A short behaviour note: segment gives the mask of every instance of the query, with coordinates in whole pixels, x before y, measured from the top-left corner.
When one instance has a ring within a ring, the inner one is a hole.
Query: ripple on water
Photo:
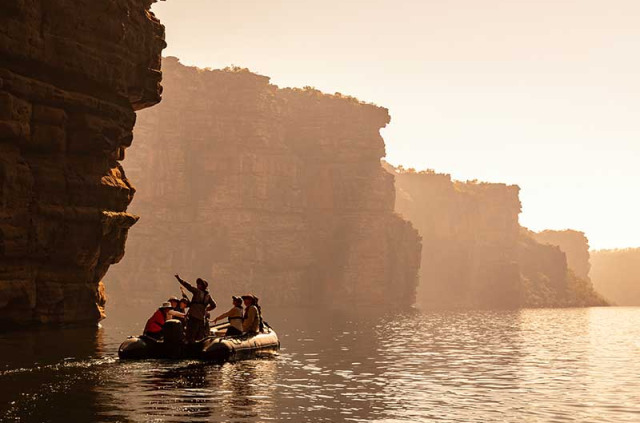
[[[251,421],[334,422],[392,422],[425,421],[460,422],[521,422],[525,421],[640,422],[640,308],[597,308],[587,309],[420,313],[398,316],[341,318],[337,316],[320,322],[314,314],[308,318],[277,316],[269,319],[279,329],[285,347],[278,358],[217,365],[193,361],[176,362],[159,360],[122,362],[114,355],[124,333],[134,331],[106,321],[103,328],[89,336],[85,332],[3,335],[0,341],[0,382],[6,402],[0,412],[5,418],[26,421],[247,422]],[[58,336],[67,339],[67,348],[52,341]]]

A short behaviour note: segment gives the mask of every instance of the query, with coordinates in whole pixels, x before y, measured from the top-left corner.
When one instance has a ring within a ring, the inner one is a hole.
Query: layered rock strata
[[[420,242],[416,229],[393,212],[395,195],[393,177],[379,165],[386,148],[379,132],[389,121],[388,110],[339,95],[327,95],[312,89],[281,89],[269,83],[269,78],[240,69],[204,70],[182,65],[174,58],[165,58],[163,65],[165,94],[162,105],[141,113],[135,131],[137,142],[127,161],[128,172],[139,190],[132,208],[143,217],[130,236],[126,258],[108,274],[108,288],[112,298],[148,297],[149,288],[166,295],[177,290],[172,274],[179,272],[186,278],[203,277],[212,281],[212,292],[218,298],[245,291],[254,291],[270,304],[356,304],[381,306],[413,303],[420,257]]]
[[[449,175],[427,171],[423,172],[407,171],[384,165],[395,176],[397,193],[396,210],[415,225],[423,239],[421,266],[421,282],[419,287],[418,304],[426,308],[477,307],[535,307],[602,304],[602,300],[593,290],[589,281],[579,278],[568,270],[566,254],[557,246],[536,242],[536,234],[521,227],[518,219],[521,209],[518,186],[512,185],[453,181]]]
[[[108,268],[122,257],[127,231],[137,218],[125,212],[134,192],[119,162],[131,143],[136,111],[160,101],[160,54],[164,46],[164,28],[149,10],[152,0],[117,0],[88,2],[81,0],[2,1],[0,10],[0,318],[4,323],[59,322],[93,322],[101,319],[104,294],[101,281]]]

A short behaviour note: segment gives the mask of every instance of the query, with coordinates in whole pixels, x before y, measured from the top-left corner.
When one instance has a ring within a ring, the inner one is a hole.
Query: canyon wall
[[[226,305],[230,294],[253,290],[269,304],[315,304],[395,306],[414,302],[420,256],[420,238],[411,224],[393,213],[395,194],[393,176],[384,171],[379,163],[386,150],[379,130],[389,122],[388,110],[339,95],[327,95],[313,89],[281,89],[269,83],[269,78],[241,69],[205,70],[184,66],[174,58],[164,59],[164,97],[161,105],[141,113],[135,131],[137,141],[126,161],[128,173],[139,191],[131,208],[142,217],[130,235],[125,259],[111,270],[106,281],[110,297],[116,301],[165,296],[176,293],[175,273],[192,280],[197,276],[210,280],[212,293]]]
[[[398,171],[386,166],[395,176],[397,191],[396,210],[415,225],[423,239],[421,266],[421,283],[419,287],[419,305],[431,307],[467,307],[517,305],[519,285],[513,283],[519,276],[519,270],[516,264],[519,232],[518,215],[520,210],[519,187],[501,184],[467,183],[454,182],[449,175],[429,172],[418,173]]]
[[[533,238],[540,243],[558,246],[566,255],[569,268],[579,277],[585,279],[589,279],[590,268],[591,270],[589,247],[588,239],[583,232],[572,230],[564,230],[560,231],[554,230],[546,230],[544,231],[532,234]]]
[[[590,276],[591,268],[589,245],[588,237],[582,232],[568,229],[566,230],[545,230],[537,233],[530,232],[531,238],[535,239],[538,243],[559,248],[566,256],[567,267],[569,271],[567,277],[567,304],[578,306],[603,305],[607,305],[606,296],[601,295],[603,292],[594,285]]]
[[[596,289],[607,299],[620,306],[640,306],[640,248],[631,248],[627,249],[603,250],[591,251],[591,278]]]
[[[119,162],[131,143],[136,111],[160,102],[160,54],[165,45],[163,27],[149,10],[152,0],[118,0],[89,2],[80,0],[30,0],[26,1],[3,1],[0,5],[0,234],[0,319],[3,323],[94,322],[103,317],[104,293],[101,281],[108,268],[122,257],[127,231],[138,218],[125,212],[134,192]]]
[[[568,269],[566,255],[559,247],[538,242],[536,234],[520,226],[518,218],[520,212],[519,187],[503,184],[453,181],[449,175],[426,171],[422,172],[408,171],[385,164],[385,168],[395,176],[397,194],[396,210],[415,225],[423,239],[418,305],[426,308],[515,307],[537,307],[602,304],[603,300],[594,293],[588,280],[581,279]]]

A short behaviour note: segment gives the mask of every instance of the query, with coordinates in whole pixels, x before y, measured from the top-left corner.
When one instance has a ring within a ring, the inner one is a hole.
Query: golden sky
[[[520,184],[523,205],[522,224],[534,230],[574,228],[586,232],[594,248],[640,246],[640,197],[637,192],[640,181],[640,60],[637,50],[640,43],[640,0],[318,0],[169,0],[155,5],[153,9],[167,27],[167,55],[176,55],[185,64],[216,68],[235,64],[268,76],[279,86],[314,86],[326,92],[341,92],[389,108],[393,121],[384,131],[389,162],[419,169],[431,168],[458,178]]]

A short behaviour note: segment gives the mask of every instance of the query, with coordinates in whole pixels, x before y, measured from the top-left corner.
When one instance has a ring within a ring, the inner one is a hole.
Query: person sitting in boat
[[[242,308],[243,299],[238,296],[232,296],[232,300],[233,306],[229,311],[220,315],[214,319],[214,324],[219,320],[227,318],[230,324],[226,332],[226,336],[235,336],[242,335],[243,329],[243,306]]]
[[[181,300],[174,296],[171,296],[168,300],[172,307],[167,314],[167,319],[177,319],[183,322],[185,321],[186,314],[186,310]]]
[[[260,306],[258,304],[258,298],[252,294],[246,294],[241,297],[245,305],[245,309],[242,326],[244,334],[254,335],[263,331],[263,325]]]
[[[181,298],[178,305],[179,309],[179,311],[186,314],[190,304],[188,298]]]
[[[176,274],[175,276],[179,283],[192,293],[192,297],[187,315],[186,334],[187,342],[192,343],[202,339],[208,335],[208,330],[207,313],[216,308],[216,304],[208,291],[208,282],[200,278],[196,279],[196,288],[182,279]]]
[[[169,302],[164,302],[154,313],[148,320],[145,326],[143,334],[147,336],[158,340],[162,338],[164,324],[168,318],[168,314],[172,307]]]

